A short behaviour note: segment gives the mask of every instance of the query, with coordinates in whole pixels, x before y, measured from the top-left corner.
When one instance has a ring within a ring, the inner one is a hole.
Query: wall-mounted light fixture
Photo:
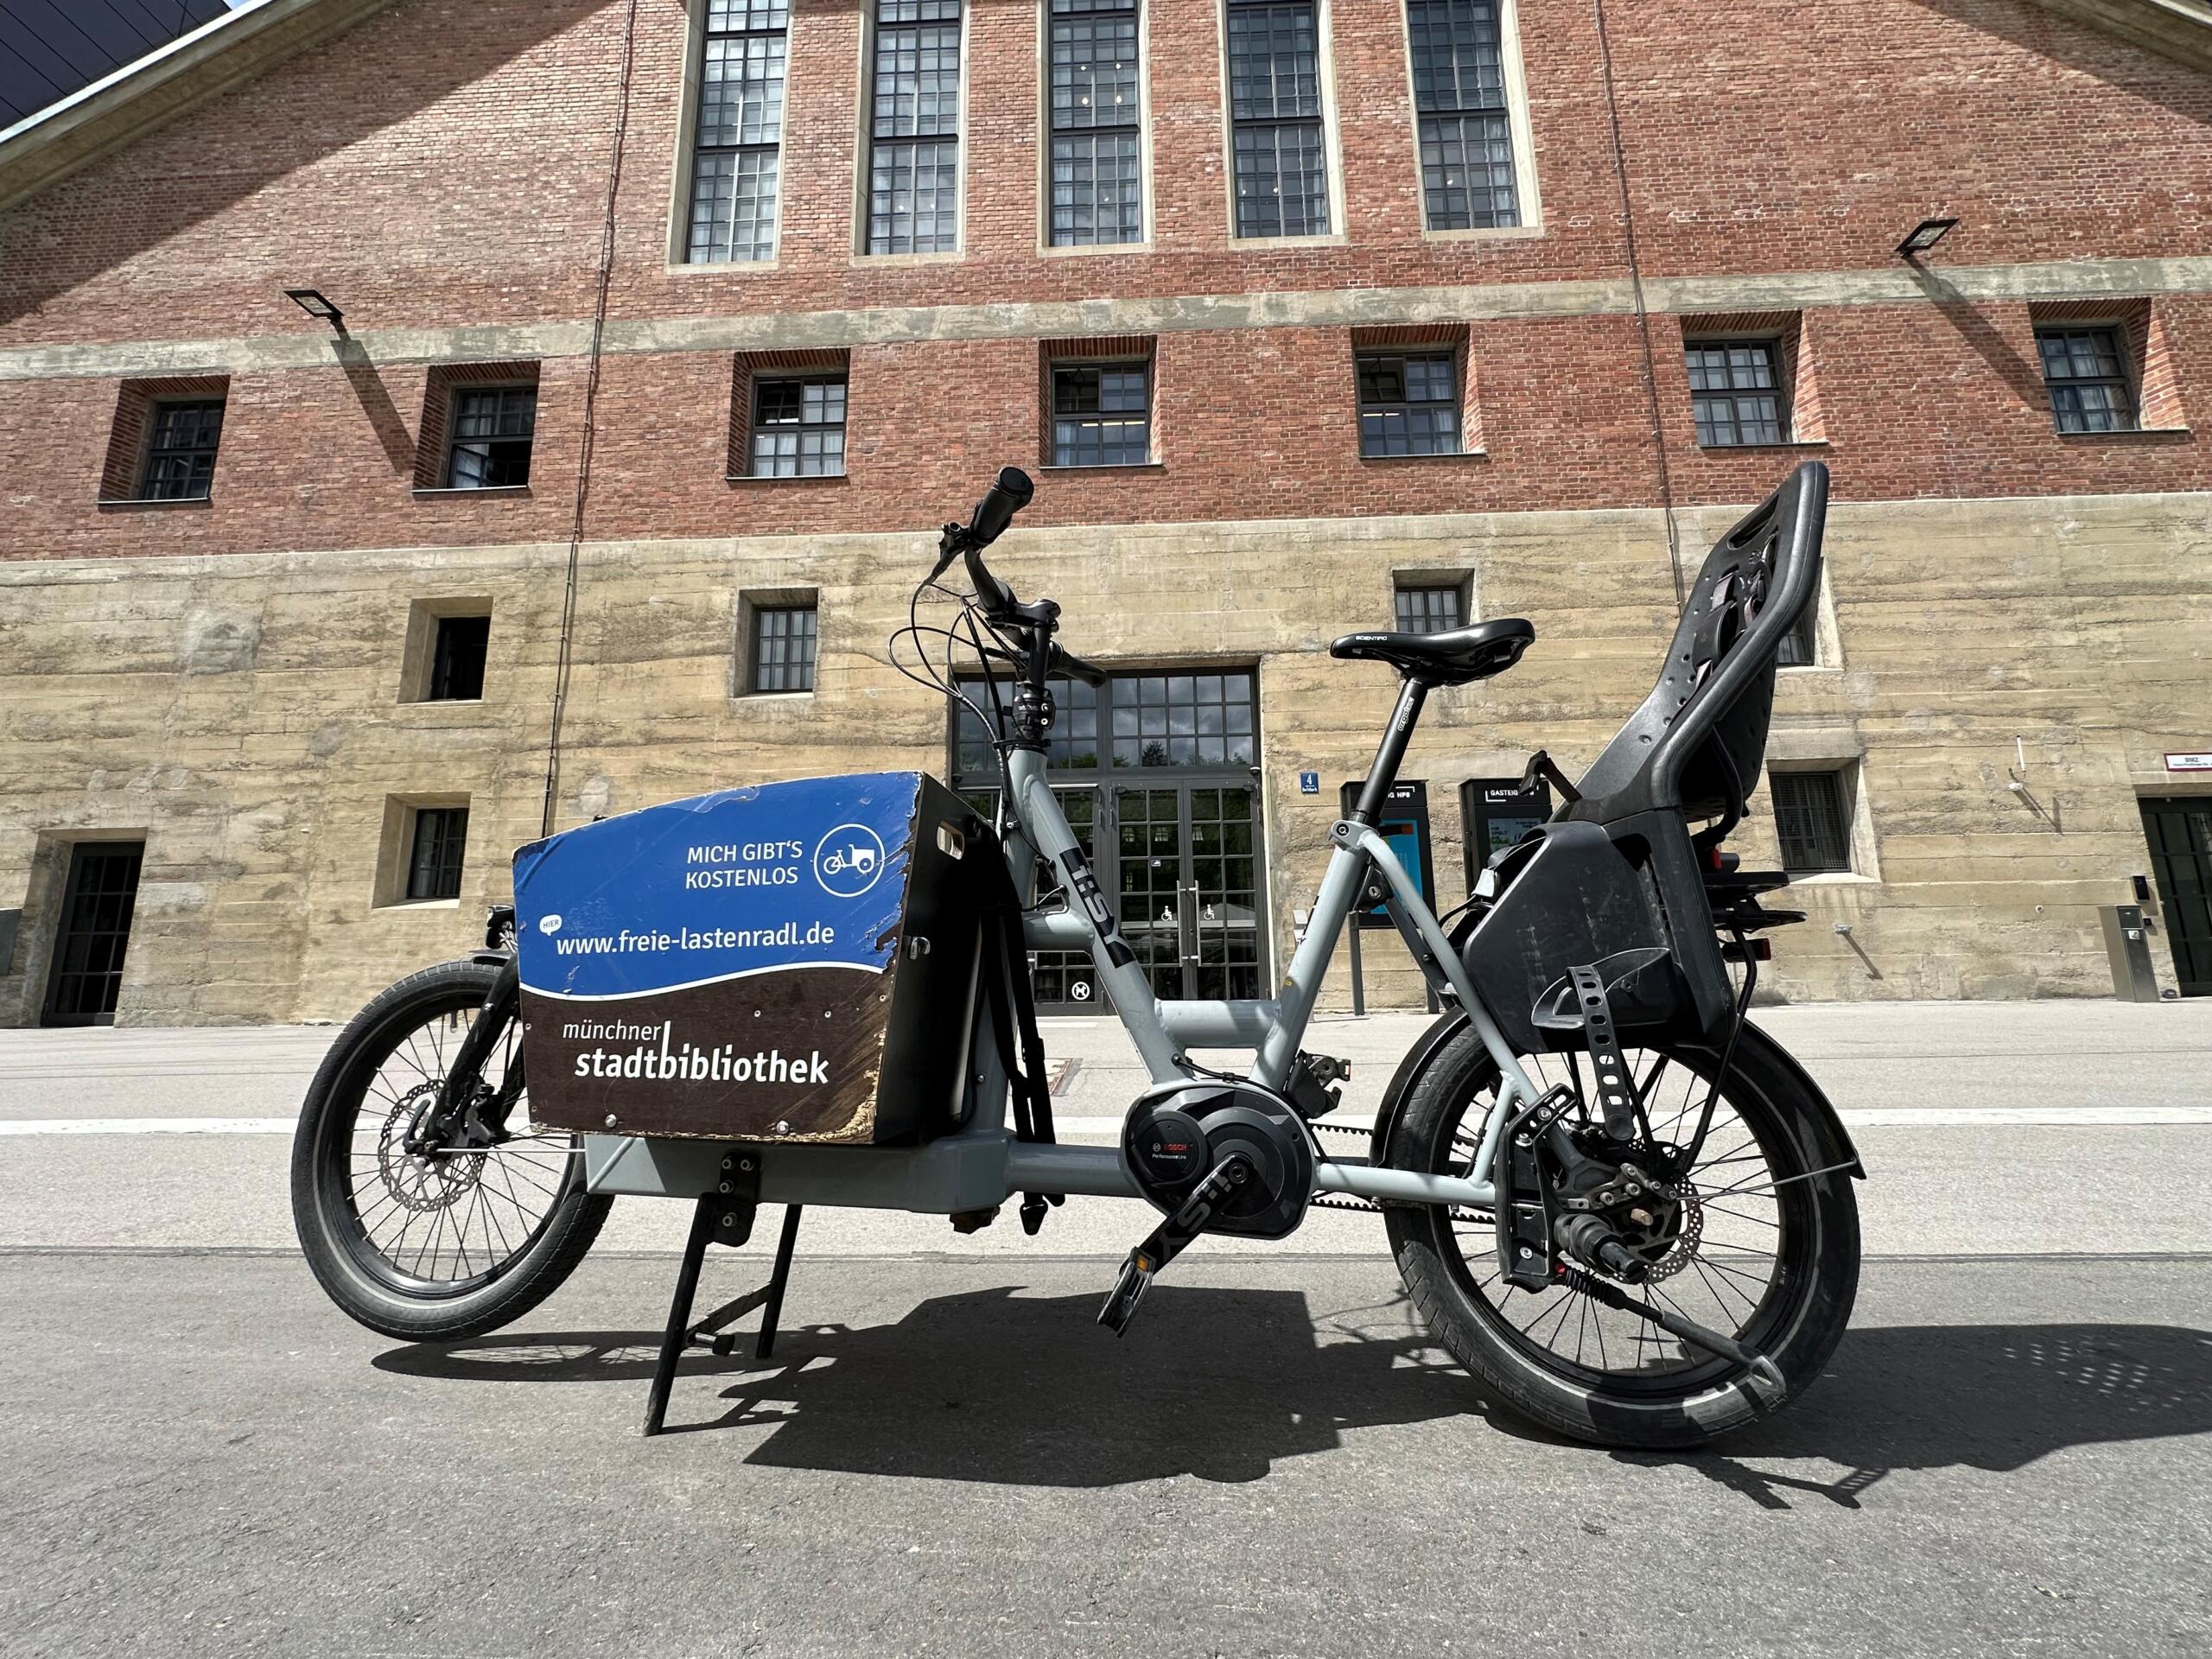
[[[1956,217],[1935,217],[1922,219],[1897,245],[1895,251],[1899,256],[1910,260],[1916,260],[1931,250],[1960,223]]]
[[[343,311],[318,289],[310,287],[284,289],[286,296],[293,301],[311,316],[329,324],[336,330],[342,333]]]

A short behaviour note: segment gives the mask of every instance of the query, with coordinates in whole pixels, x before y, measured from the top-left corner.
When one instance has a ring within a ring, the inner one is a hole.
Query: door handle
[[[1196,962],[1198,958],[1199,890],[1196,883],[1179,885],[1177,891],[1179,955],[1185,962]]]

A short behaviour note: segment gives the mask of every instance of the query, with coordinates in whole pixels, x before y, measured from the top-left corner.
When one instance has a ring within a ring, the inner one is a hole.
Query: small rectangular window
[[[445,486],[454,489],[483,489],[521,486],[529,482],[537,394],[535,385],[461,388],[453,392]]]
[[[151,432],[139,493],[147,500],[194,500],[209,498],[226,404],[222,398],[156,403],[151,411]]]
[[[812,606],[761,607],[753,611],[750,688],[755,693],[812,691],[815,683],[818,611]]]
[[[475,701],[482,697],[490,620],[489,616],[438,616],[426,701]]]
[[[1769,780],[1783,869],[1793,875],[1850,871],[1849,798],[1844,772],[1827,771],[1770,772]]]
[[[452,899],[459,897],[469,812],[466,807],[445,808],[423,808],[415,811],[405,890],[409,900]]]
[[[867,251],[874,255],[957,251],[959,232],[962,0],[878,0],[874,35]]]
[[[1779,378],[1776,343],[1771,340],[1693,341],[1686,342],[1685,350],[1698,443],[1709,448],[1785,443],[1789,438],[1789,404]]]
[[[1777,658],[1777,667],[1815,666],[1816,659],[1815,641],[1815,601],[1808,605],[1789,632],[1784,636]]]
[[[1407,16],[1411,49],[1426,224],[1430,230],[1509,227],[1519,224],[1510,118],[1507,111],[1500,6],[1503,0],[1408,0]]]
[[[1227,0],[1228,64],[1235,181],[1236,233],[1240,238],[1325,235],[1331,229],[1326,147],[1322,105],[1318,11],[1313,0]]]
[[[755,380],[751,431],[750,474],[758,477],[838,476],[844,473],[847,383],[842,374],[799,377],[763,378]]]
[[[1048,58],[1051,125],[1049,243],[1055,247],[1136,243],[1142,239],[1138,0],[1052,0]]]
[[[1146,464],[1150,459],[1149,425],[1150,363],[1135,363],[1055,366],[1052,371],[1052,464],[1062,467],[1088,467]]]
[[[775,254],[788,38],[788,0],[709,0],[696,117],[688,262],[766,261]]]
[[[1401,585],[1395,590],[1395,620],[1398,632],[1417,633],[1448,632],[1463,626],[1462,589],[1457,585]]]
[[[2037,340],[2056,429],[2064,434],[2138,430],[2138,404],[2117,329],[2108,326],[2038,329]]]
[[[1361,455],[1370,457],[1462,453],[1457,363],[1453,353],[1360,354],[1357,360]]]

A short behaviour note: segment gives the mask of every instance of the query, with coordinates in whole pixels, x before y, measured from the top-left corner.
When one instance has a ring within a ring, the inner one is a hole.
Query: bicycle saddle
[[[1424,633],[1383,632],[1354,633],[1336,639],[1330,648],[1332,658],[1377,660],[1391,664],[1408,678],[1433,686],[1460,685],[1491,677],[1515,665],[1535,636],[1533,626],[1524,620],[1506,617],[1447,632]]]

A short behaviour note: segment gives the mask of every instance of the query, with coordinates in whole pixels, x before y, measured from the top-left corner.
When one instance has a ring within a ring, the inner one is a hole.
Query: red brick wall
[[[407,0],[381,16],[0,216],[10,280],[0,301],[0,346],[315,331],[280,289],[314,283],[363,331],[585,317],[590,309],[622,6],[590,0]],[[892,267],[851,255],[860,35],[855,0],[798,0],[779,257],[774,268],[665,270],[686,27],[681,0],[643,0],[612,310],[618,320],[944,303],[1617,277],[1624,270],[1612,151],[1586,0],[1520,0],[1544,236],[1432,241],[1421,236],[1400,0],[1333,0],[1332,38],[1351,233],[1343,246],[1229,245],[1217,9],[1210,0],[1151,0],[1148,47],[1155,248],[1144,253],[1038,254],[1037,0],[970,0],[965,257]],[[1646,276],[1897,268],[1891,246],[1924,213],[1962,215],[1936,264],[2207,253],[2212,80],[2015,0],[1883,0],[1829,11],[1753,0],[1682,12],[1651,0],[1610,0],[1607,10]],[[1357,459],[1349,332],[1297,329],[1159,336],[1156,473],[1051,476],[1027,522],[1618,506],[1655,499],[1656,470],[1633,320],[1473,321],[1466,332],[1486,457],[1375,463]],[[489,501],[410,496],[427,371],[371,365],[233,376],[213,505],[191,513],[95,511],[119,389],[114,379],[0,382],[10,556],[566,538],[584,366],[544,364],[534,493]],[[1034,340],[855,347],[847,481],[791,486],[727,483],[733,364],[727,353],[615,357],[605,367],[592,534],[706,535],[934,525],[1001,462],[1036,454]],[[2208,488],[2212,454],[2202,438],[2063,440],[2050,429],[2024,303],[1811,309],[1802,326],[1842,498]],[[1764,492],[1796,454],[1696,451],[1675,318],[1652,325],[1672,473],[1681,500],[1741,500]],[[2212,299],[2157,302],[2183,409],[2212,381]]]

